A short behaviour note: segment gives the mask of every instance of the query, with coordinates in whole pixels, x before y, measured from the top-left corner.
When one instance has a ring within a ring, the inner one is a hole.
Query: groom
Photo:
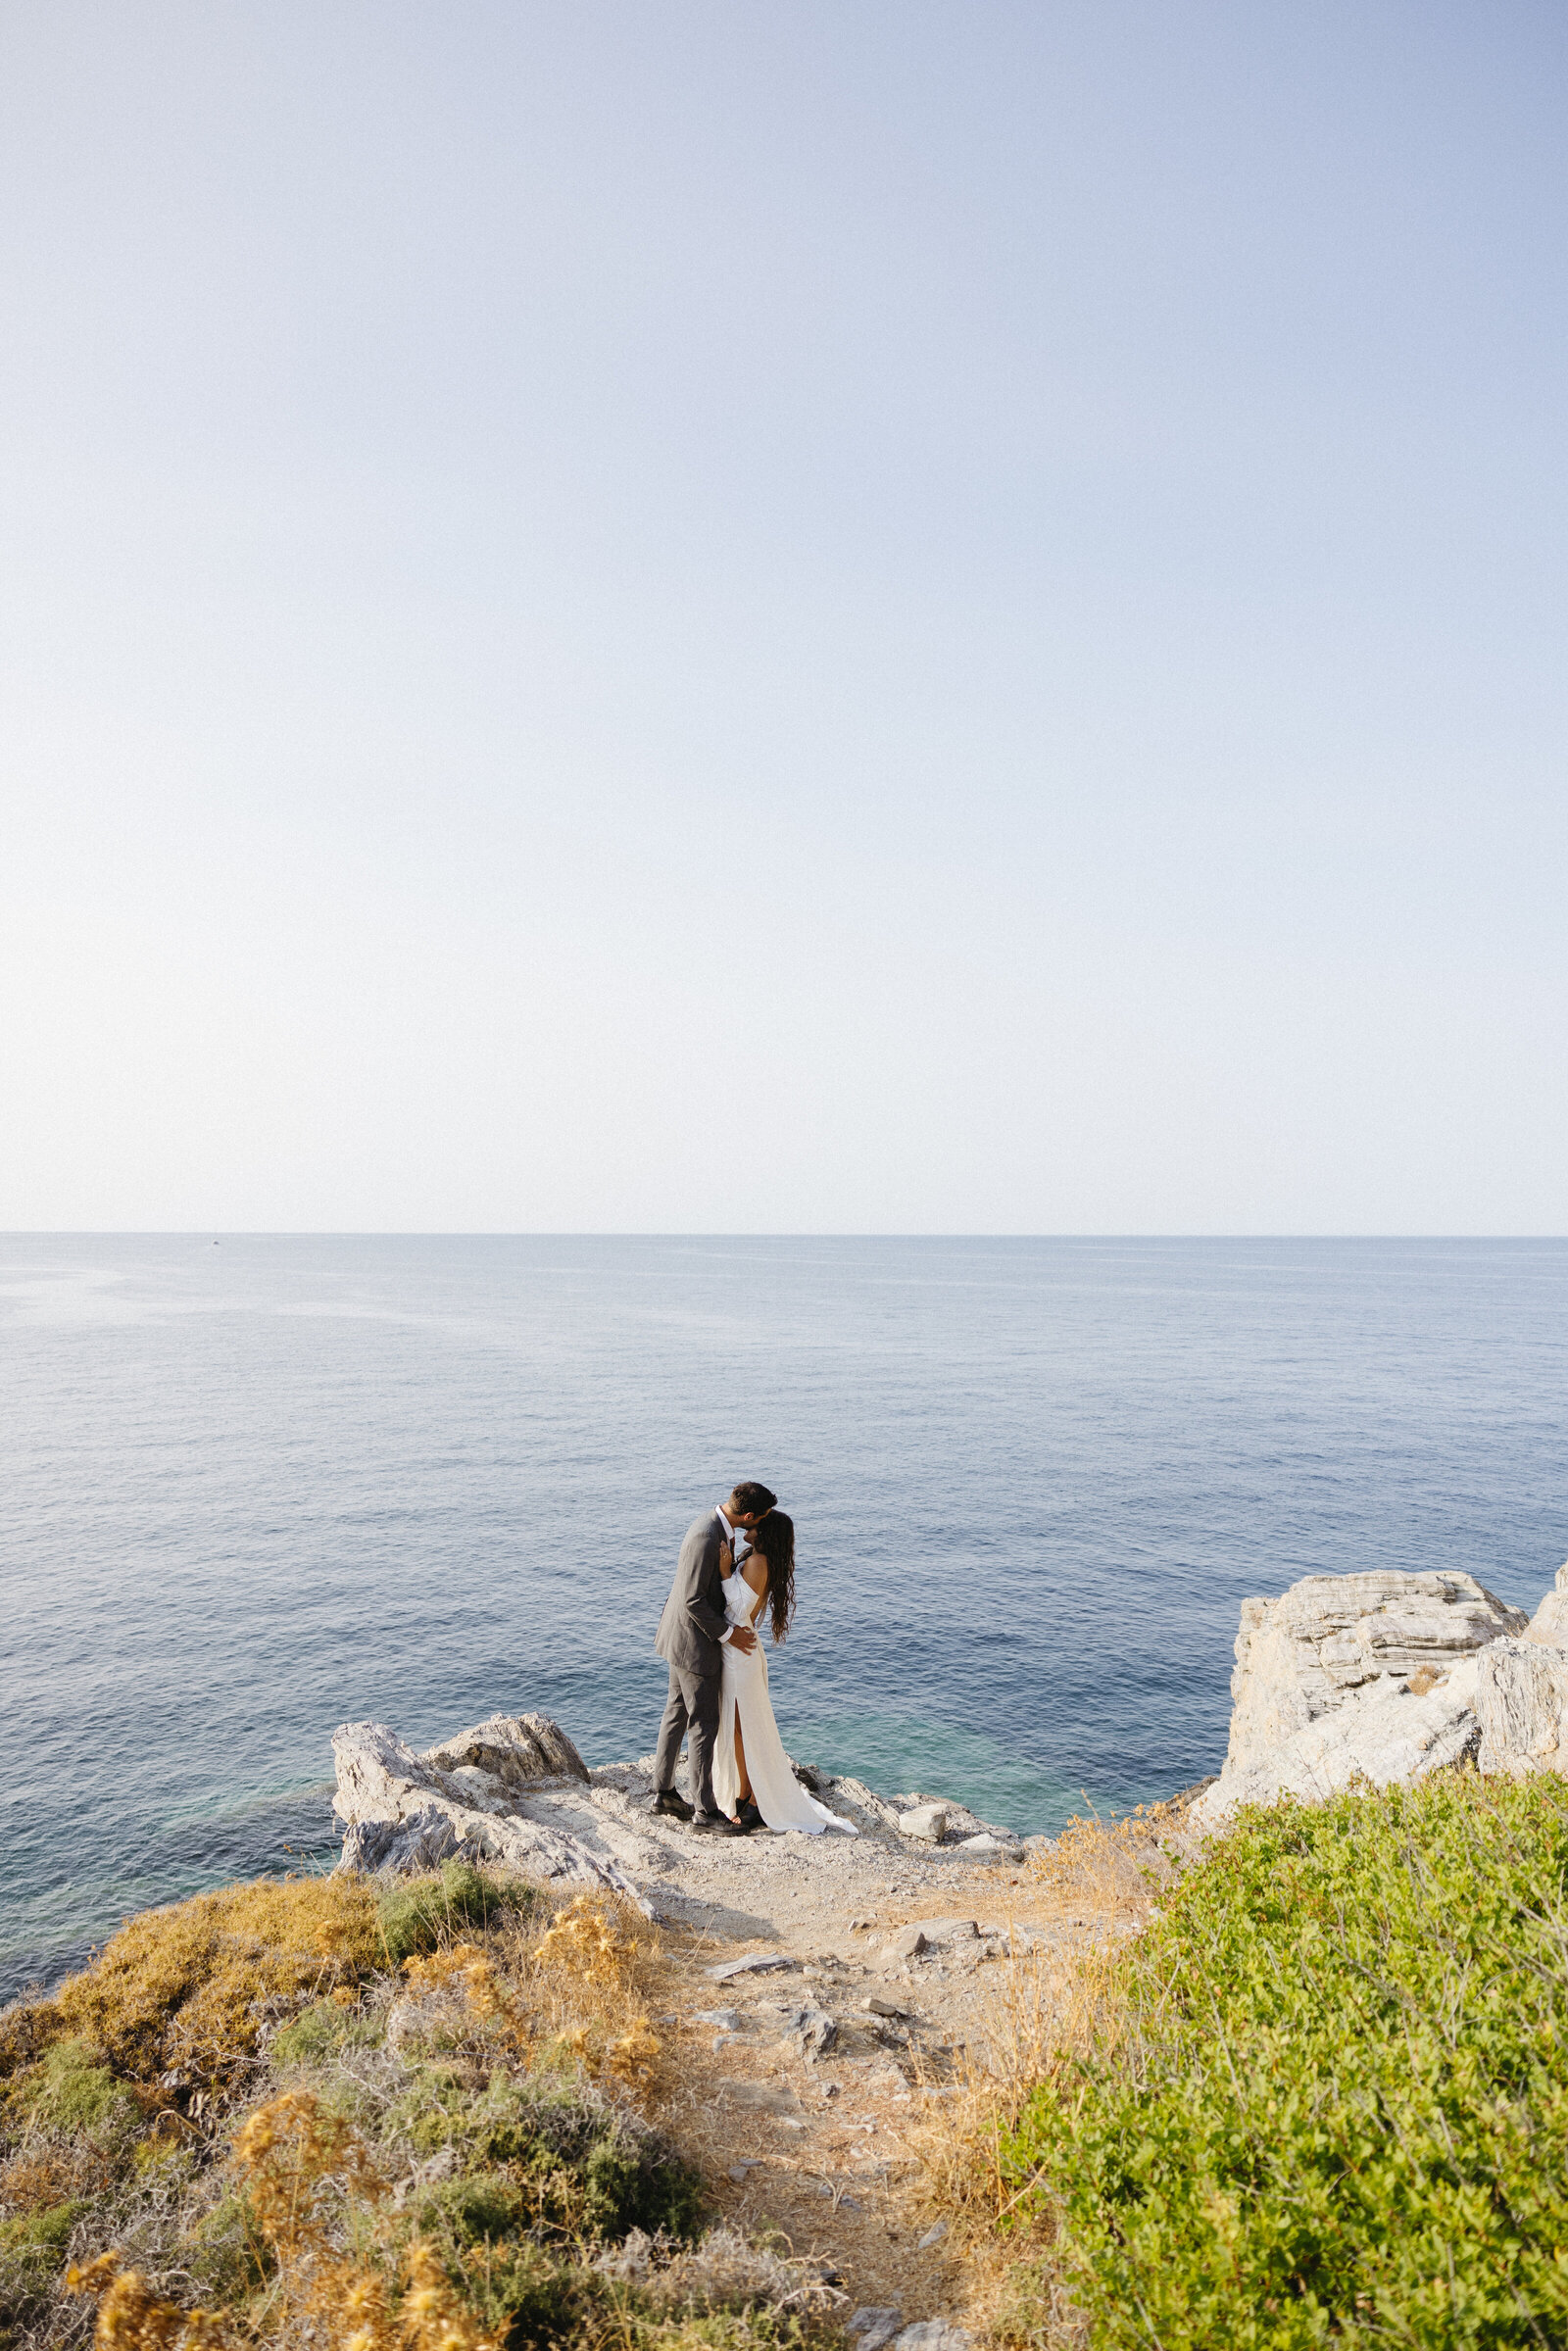
[[[737,1486],[726,1502],[695,1520],[683,1542],[672,1587],[660,1623],[655,1647],[669,1666],[669,1690],[656,1753],[654,1813],[690,1821],[696,1830],[742,1836],[746,1830],[717,1809],[711,1783],[714,1743],[721,1712],[722,1645],[730,1641],[744,1654],[756,1646],[756,1633],[749,1627],[727,1623],[721,1590],[721,1547],[738,1534],[749,1534],[774,1506],[777,1498],[764,1485],[748,1481]],[[689,1733],[690,1782],[697,1810],[676,1792],[673,1780],[682,1740]]]

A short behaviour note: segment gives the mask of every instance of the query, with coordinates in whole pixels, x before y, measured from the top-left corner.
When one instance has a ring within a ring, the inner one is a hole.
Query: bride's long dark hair
[[[794,1612],[794,1582],[795,1548],[793,1520],[775,1507],[752,1530],[751,1544],[767,1565],[767,1601],[770,1609],[772,1637],[776,1645],[784,1641]]]

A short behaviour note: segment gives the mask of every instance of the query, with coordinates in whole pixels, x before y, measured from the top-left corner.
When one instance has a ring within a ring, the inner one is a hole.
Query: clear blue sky
[[[16,1227],[1198,1232],[1568,1231],[1565,530],[1568,15],[1552,5],[776,4],[11,0],[0,17],[0,1224]]]

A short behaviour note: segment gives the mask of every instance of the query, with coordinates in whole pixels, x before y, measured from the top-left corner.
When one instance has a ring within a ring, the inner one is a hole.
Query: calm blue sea
[[[799,1522],[799,1625],[773,1665],[776,1707],[791,1749],[883,1787],[947,1790],[1022,1831],[1056,1828],[1071,1810],[1149,1800],[1218,1767],[1238,1602],[1313,1571],[1455,1566],[1532,1607],[1568,1550],[1568,1243],[266,1238],[228,1236],[0,1240],[0,1997],[61,1972],[133,1908],[328,1849],[329,1733],[344,1718],[377,1716],[423,1742],[496,1710],[545,1709],[599,1762],[650,1746],[663,1692],[650,1641],[685,1524],[743,1475],[773,1483]]]

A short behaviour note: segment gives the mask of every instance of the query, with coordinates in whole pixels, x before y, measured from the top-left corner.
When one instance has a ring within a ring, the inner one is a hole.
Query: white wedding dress
[[[855,1827],[813,1800],[796,1779],[783,1749],[770,1700],[766,1660],[760,1638],[749,1655],[727,1641],[722,1648],[722,1699],[712,1775],[714,1794],[722,1811],[733,1816],[738,1806],[740,1782],[735,1750],[735,1724],[738,1711],[753,1798],[769,1830],[818,1835],[830,1829],[857,1835]],[[754,1609],[762,1606],[741,1572],[721,1581],[727,1618],[732,1624],[752,1625]]]

